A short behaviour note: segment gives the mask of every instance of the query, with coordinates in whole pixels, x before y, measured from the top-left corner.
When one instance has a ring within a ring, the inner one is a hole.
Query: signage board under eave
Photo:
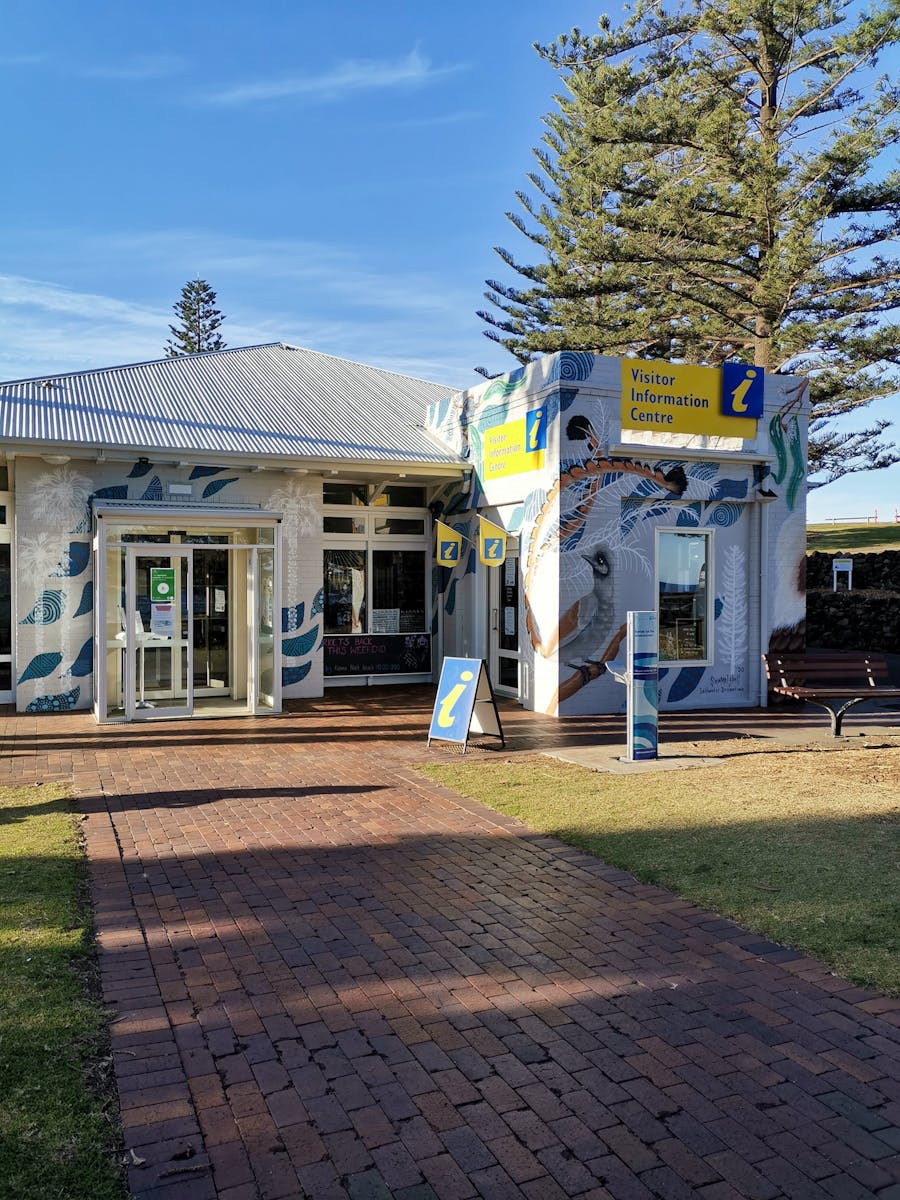
[[[546,410],[542,406],[527,413],[523,417],[505,422],[487,429],[483,436],[483,451],[482,482],[486,484],[496,479],[540,469],[544,466],[544,454],[546,447]]]
[[[736,363],[727,363],[721,368],[638,359],[621,359],[621,424],[623,429],[660,434],[693,434],[754,439],[757,433],[757,419],[763,412],[764,373],[763,369]]]

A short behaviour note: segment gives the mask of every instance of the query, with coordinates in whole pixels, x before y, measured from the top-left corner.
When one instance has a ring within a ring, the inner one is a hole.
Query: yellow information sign
[[[483,480],[487,481],[542,468],[544,464],[544,454],[546,446],[546,410],[541,407],[516,420],[509,421],[485,431],[483,442]]]
[[[688,364],[673,364],[663,361],[622,358],[621,422],[623,429],[663,433],[702,434],[743,438],[756,438],[757,422],[752,418],[722,414],[723,374],[721,369]]]

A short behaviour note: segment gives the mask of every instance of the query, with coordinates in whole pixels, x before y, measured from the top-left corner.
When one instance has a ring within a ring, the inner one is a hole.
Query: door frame
[[[267,636],[267,653],[272,669],[272,691],[264,697],[272,703],[262,703],[257,687],[260,653],[259,605],[253,604],[254,625],[249,625],[250,616],[248,604],[248,677],[252,666],[253,679],[248,678],[247,715],[272,715],[282,711],[281,603],[282,585],[282,514],[267,509],[161,505],[149,507],[105,499],[93,505],[94,527],[92,542],[94,573],[94,639],[93,712],[98,723],[113,723],[146,717],[128,716],[124,708],[110,714],[106,656],[115,646],[123,650],[122,659],[127,661],[126,628],[121,639],[111,640],[118,624],[110,607],[118,602],[119,577],[108,579],[109,551],[126,554],[131,547],[159,557],[177,553],[187,554],[204,547],[187,542],[126,542],[110,532],[110,525],[139,525],[147,537],[166,528],[200,526],[237,534],[243,531],[272,529],[272,542],[246,537],[220,546],[229,551],[229,563],[234,563],[234,551],[247,551],[247,583],[259,587],[258,555],[252,554],[255,570],[251,570],[251,552],[258,550],[272,553],[273,628]],[[157,717],[171,714],[157,707],[148,714]],[[131,670],[137,670],[136,655]]]
[[[509,538],[507,544],[507,554],[504,563],[495,567],[487,567],[488,633],[488,660],[490,677],[494,691],[500,695],[521,701],[524,693],[524,666],[522,646],[524,607],[523,596],[523,583],[520,567],[519,547],[516,540]],[[517,586],[517,602],[516,625],[518,637],[518,650],[514,652],[501,649],[500,644],[503,575],[510,563],[514,564]],[[502,684],[500,678],[500,659],[515,660],[517,667],[517,687],[513,688]]]
[[[192,717],[194,698],[193,663],[194,629],[192,615],[193,573],[193,547],[169,543],[128,543],[125,547],[126,553],[125,602],[125,662],[124,683],[125,717],[129,722],[160,718]],[[144,702],[138,700],[139,682],[143,674],[146,643],[143,636],[138,633],[137,624],[138,611],[136,603],[136,559],[149,557],[182,560],[182,578],[178,599],[179,610],[182,596],[187,596],[186,618],[182,618],[181,611],[176,612],[176,630],[185,619],[187,638],[175,637],[171,643],[173,692],[177,674],[181,668],[180,656],[183,650],[187,651],[186,693],[184,705],[177,704],[145,706]]]

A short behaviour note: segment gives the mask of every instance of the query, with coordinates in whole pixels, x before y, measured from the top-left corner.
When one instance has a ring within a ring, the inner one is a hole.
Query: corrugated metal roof
[[[93,448],[196,452],[354,461],[456,464],[462,460],[423,429],[427,405],[448,397],[454,389],[282,343],[275,343],[0,384],[0,441],[89,446]]]

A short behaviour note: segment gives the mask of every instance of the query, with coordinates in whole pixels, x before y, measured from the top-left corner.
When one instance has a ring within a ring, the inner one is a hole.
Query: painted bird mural
[[[607,547],[601,543],[595,543],[580,553],[590,567],[592,576],[591,590],[574,603],[560,618],[557,636],[541,651],[548,657],[558,647],[566,663],[579,669],[600,659],[614,625],[612,557]]]
[[[653,481],[673,496],[681,497],[687,489],[688,481],[683,467],[677,464],[667,471],[628,458],[602,457],[600,439],[589,419],[583,415],[576,415],[570,419],[566,428],[566,435],[572,441],[586,441],[592,467],[595,473],[598,466],[611,473],[620,472],[639,475]]]

